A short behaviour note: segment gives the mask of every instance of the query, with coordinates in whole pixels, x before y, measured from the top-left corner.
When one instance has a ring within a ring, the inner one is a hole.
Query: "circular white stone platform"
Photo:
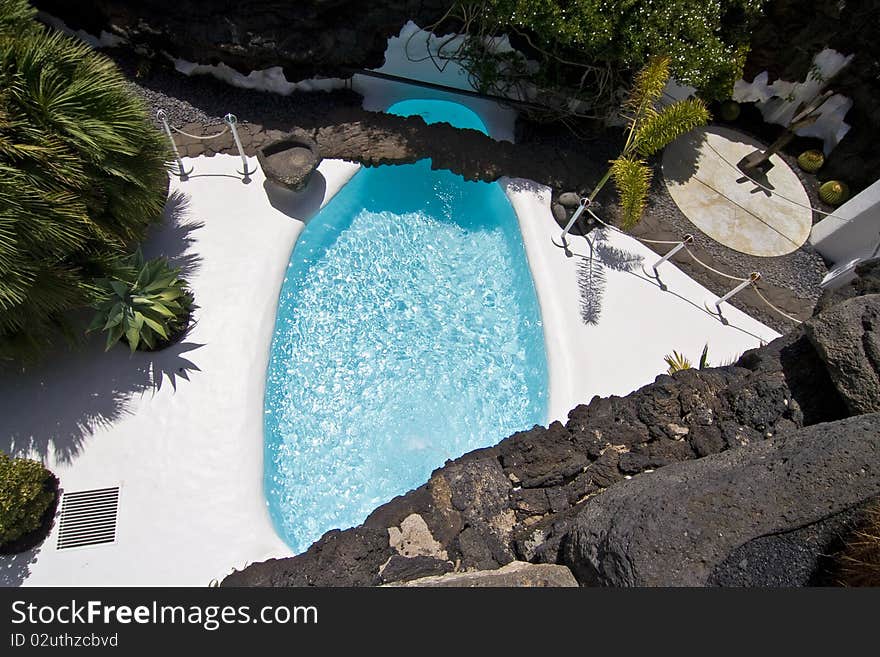
[[[734,165],[747,155],[764,145],[748,136],[730,129],[715,126],[697,129],[680,138],[667,147],[663,155],[662,168],[670,195],[686,217],[709,237],[734,250],[757,256],[779,256],[795,251],[808,239],[812,224],[812,215],[809,198],[796,173],[777,155],[771,157],[772,167],[764,178],[755,178],[774,192],[767,192],[744,176]]]

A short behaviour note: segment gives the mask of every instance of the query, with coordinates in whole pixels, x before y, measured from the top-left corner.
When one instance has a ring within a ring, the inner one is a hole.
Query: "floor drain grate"
[[[112,487],[63,494],[61,508],[57,550],[111,543],[116,540],[116,526],[119,496],[119,487]]]

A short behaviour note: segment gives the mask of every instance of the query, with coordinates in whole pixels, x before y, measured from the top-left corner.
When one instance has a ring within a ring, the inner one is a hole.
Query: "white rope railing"
[[[195,135],[170,125],[167,114],[163,109],[159,109],[156,115],[170,141],[177,165],[177,172],[172,169],[171,173],[179,177],[182,181],[187,179],[194,169],[186,170],[173,136],[172,131],[191,139],[205,141],[215,139],[231,132],[234,142],[242,161],[243,170],[237,172],[244,177],[243,182],[248,184],[251,180],[250,176],[257,170],[250,170],[248,162],[236,127],[237,123],[237,117],[231,113],[226,114],[223,118],[226,127],[220,132],[208,135]]]
[[[757,282],[763,278],[760,272],[751,272],[748,277],[736,276],[719,270],[702,261],[688,246],[693,243],[693,235],[685,235],[683,239],[675,241],[659,240],[652,240],[632,235],[604,221],[589,208],[589,203],[582,202],[580,208],[582,208],[581,213],[586,212],[596,222],[606,228],[635,239],[645,244],[668,245],[673,245],[669,252],[654,264],[653,269],[655,277],[659,280],[657,268],[683,249],[695,263],[712,273],[737,283],[736,287],[718,299],[714,304],[718,315],[721,316],[721,304],[728,301],[734,296],[750,286],[755,292],[757,296],[764,304],[784,318],[796,324],[801,324],[801,321],[780,309],[768,300],[759,290]],[[563,247],[567,246],[564,240],[565,231],[563,235]],[[568,229],[575,223],[570,221]]]
[[[217,138],[224,135],[228,133],[230,129],[228,125],[221,132],[211,135],[194,135],[186,132],[173,126],[170,127],[174,132],[193,139],[204,140],[209,140]]]

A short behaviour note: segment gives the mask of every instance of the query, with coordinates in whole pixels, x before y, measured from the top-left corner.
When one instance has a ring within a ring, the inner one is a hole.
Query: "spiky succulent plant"
[[[832,180],[824,183],[820,186],[819,191],[820,199],[828,205],[837,206],[845,202],[849,196],[849,187],[844,183],[837,180]]]
[[[626,143],[619,157],[612,161],[607,172],[594,189],[589,198],[593,200],[609,179],[613,179],[620,199],[623,228],[631,228],[637,224],[645,207],[652,176],[651,170],[644,159],[656,153],[680,136],[706,123],[710,117],[708,110],[702,100],[696,99],[681,100],[661,108],[656,107],[669,78],[669,59],[665,57],[654,57],[639,71],[623,108],[623,114],[629,123]]]
[[[193,299],[178,269],[170,268],[165,257],[145,261],[139,250],[133,257],[129,267],[122,268],[116,278],[101,280],[106,296],[96,307],[96,315],[88,330],[93,331],[100,330],[107,333],[106,350],[122,339],[127,343],[133,353],[137,348],[153,350],[166,345],[186,326],[193,305]]]
[[[814,173],[822,167],[824,163],[824,156],[822,152],[810,149],[800,154],[797,159],[798,166],[804,171],[810,173]]]

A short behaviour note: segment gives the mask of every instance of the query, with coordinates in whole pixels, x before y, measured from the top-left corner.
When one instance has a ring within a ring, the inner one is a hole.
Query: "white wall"
[[[857,258],[870,256],[880,241],[880,179],[842,205],[835,211],[833,216],[828,216],[814,225],[810,238],[811,243],[821,255],[835,263],[841,263]]]

